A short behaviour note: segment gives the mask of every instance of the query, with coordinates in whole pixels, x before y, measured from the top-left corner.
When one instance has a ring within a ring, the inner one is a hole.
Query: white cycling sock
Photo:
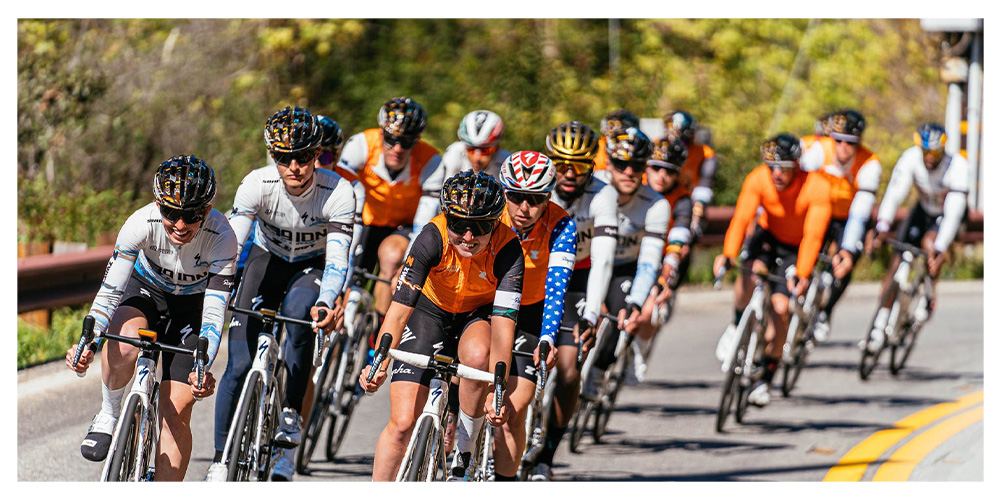
[[[473,452],[473,448],[485,421],[485,415],[477,418],[473,418],[460,409],[458,417],[455,440],[455,449],[458,453]]]
[[[109,389],[102,381],[102,408],[101,412],[110,415],[115,419],[119,418],[121,412],[122,400],[128,386],[113,390]]]

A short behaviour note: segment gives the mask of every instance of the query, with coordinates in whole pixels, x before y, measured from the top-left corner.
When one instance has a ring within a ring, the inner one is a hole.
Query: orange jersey
[[[366,195],[362,216],[364,225],[387,227],[394,227],[412,224],[423,190],[420,174],[434,157],[440,158],[438,150],[425,142],[419,141],[412,152],[408,165],[396,180],[388,181],[376,172],[375,168],[382,160],[382,129],[374,128],[363,131],[368,149],[367,159],[359,174],[349,176],[345,175],[346,169],[339,167],[335,170],[349,180],[359,179],[364,186]]]
[[[738,198],[734,214],[726,233],[723,254],[735,260],[745,237],[747,229],[756,215],[758,207],[764,207],[764,213],[758,218],[758,225],[772,234],[779,242],[799,247],[796,274],[802,278],[808,277],[816,261],[831,215],[830,186],[820,174],[797,171],[793,182],[781,192],[777,190],[771,177],[771,169],[766,165],[759,165],[747,175]]]
[[[832,217],[838,219],[848,219],[850,207],[856,193],[859,189],[858,180],[858,174],[862,167],[870,161],[878,161],[878,157],[862,145],[858,145],[852,163],[843,177],[830,173],[826,167],[836,165],[836,154],[834,148],[834,140],[829,137],[822,137],[817,140],[822,146],[824,154],[824,167],[818,170],[827,180],[830,184],[832,212]]]
[[[599,140],[599,145],[598,152],[594,160],[594,170],[606,170],[608,162],[608,156],[606,151],[607,141],[606,137],[602,136]]]
[[[701,168],[704,161],[715,156],[714,150],[710,147],[693,141],[688,148],[688,153],[687,158],[681,170],[681,178],[678,180],[689,190],[699,185]]]
[[[558,205],[553,202],[549,201],[544,215],[535,223],[527,237],[520,241],[523,250],[525,266],[521,304],[528,305],[540,302],[545,299],[546,280],[552,243],[553,231],[561,220],[569,217],[568,213]],[[511,221],[508,210],[504,210],[500,220],[505,226],[511,226]]]

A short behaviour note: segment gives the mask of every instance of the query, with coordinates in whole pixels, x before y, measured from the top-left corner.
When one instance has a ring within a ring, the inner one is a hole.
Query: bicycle
[[[547,435],[547,418],[552,405],[554,394],[554,383],[548,384],[549,375],[546,359],[550,350],[549,342],[541,342],[539,346],[539,354],[540,364],[538,372],[535,393],[531,404],[528,408],[525,422],[526,428],[526,443],[525,450],[522,456],[517,475],[521,481],[529,481],[533,470],[537,463],[537,458],[543,449]]]
[[[158,393],[159,383],[155,378],[161,351],[194,357],[199,390],[204,380],[207,360],[208,339],[200,336],[196,349],[189,349],[156,342],[157,332],[145,329],[138,329],[139,339],[108,333],[101,334],[101,338],[131,345],[141,350],[136,363],[136,376],[125,401],[123,412],[113,433],[108,455],[101,473],[101,482],[140,481],[153,481],[155,474],[155,457],[159,441]],[[85,347],[95,350],[93,343],[94,316],[86,315],[83,330],[74,361],[76,366]]]
[[[256,355],[246,378],[228,434],[223,454],[227,465],[227,481],[267,481],[280,452],[274,437],[278,426],[286,374],[282,351],[282,323],[300,324],[315,330],[317,322],[282,316],[270,309],[252,310],[229,306],[229,310],[246,314],[260,319],[263,323],[258,339]],[[314,366],[319,356],[325,335],[320,334],[317,339],[314,355]],[[321,311],[321,322],[324,315]]]
[[[784,397],[789,396],[798,380],[807,358],[815,346],[814,329],[820,313],[828,302],[833,287],[839,286],[839,280],[834,278],[832,271],[832,258],[824,253],[820,253],[810,278],[810,284],[805,294],[799,300],[791,301],[792,309],[785,343],[783,347],[781,364],[783,368],[781,392]]]
[[[877,365],[882,352],[889,346],[890,352],[889,368],[892,375],[896,375],[902,370],[911,354],[919,332],[929,316],[934,304],[933,283],[927,268],[927,253],[921,248],[899,241],[889,239],[887,243],[902,251],[901,260],[890,282],[881,297],[878,308],[868,328],[868,334],[861,344],[862,355],[859,369],[861,380],[866,380]],[[876,329],[884,329],[884,339],[876,348],[871,346],[876,342],[872,334]],[[883,305],[891,301],[891,305],[887,308]]]
[[[302,434],[302,441],[296,452],[296,471],[300,474],[306,473],[323,429],[327,430],[325,444],[325,456],[328,461],[334,461],[344,437],[355,407],[363,393],[358,380],[368,353],[368,338],[377,334],[378,322],[377,314],[373,308],[373,299],[369,290],[358,282],[352,285],[348,293],[344,313],[344,326],[331,341],[320,366],[313,374],[314,389],[311,409]],[[356,267],[355,276],[374,281],[390,282]]]

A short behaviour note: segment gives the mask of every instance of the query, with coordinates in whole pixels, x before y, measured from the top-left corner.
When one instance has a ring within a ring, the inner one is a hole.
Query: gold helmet
[[[592,162],[598,153],[600,136],[588,126],[578,121],[570,121],[562,124],[551,130],[546,137],[546,150],[549,157],[554,160],[560,160],[582,162]]]

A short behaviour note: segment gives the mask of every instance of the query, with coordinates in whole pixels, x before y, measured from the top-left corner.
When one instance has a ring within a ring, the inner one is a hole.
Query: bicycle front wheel
[[[308,419],[302,433],[302,440],[296,451],[296,473],[305,474],[307,470],[329,412],[328,410],[332,402],[332,393],[340,357],[340,347],[343,342],[337,342],[328,349],[324,360],[321,366],[313,392],[313,400]]]
[[[914,319],[917,307],[927,307],[918,300],[922,297],[929,297],[930,291],[928,281],[921,281],[915,288],[913,296],[910,300],[910,307],[907,308],[905,322],[901,322],[902,326],[898,342],[891,345],[890,352],[890,373],[895,376],[902,370],[911,354],[922,325]]]
[[[740,339],[735,352],[733,353],[729,368],[726,374],[722,388],[722,395],[717,412],[716,427],[717,432],[723,432],[724,425],[738,396],[742,399],[741,380],[745,366],[749,346],[750,334],[753,330],[756,323],[756,317],[752,311],[745,311],[746,322],[741,332],[737,333]]]
[[[236,424],[229,438],[229,453],[227,457],[228,481],[249,481],[256,478],[255,464],[253,459],[255,455],[259,457],[259,445],[256,441],[256,434],[260,416],[258,409],[263,392],[263,386],[259,372],[253,371],[248,375],[243,396],[244,403],[239,408],[239,413],[235,416]]]
[[[145,470],[139,470],[142,466],[142,458],[145,452],[140,431],[144,410],[141,399],[138,395],[134,395],[128,401],[122,414],[122,421],[118,429],[118,435],[115,448],[112,452],[107,481],[115,482],[136,481],[144,474]]]
[[[420,425],[417,430],[417,437],[414,443],[413,451],[409,461],[409,466],[403,479],[408,482],[415,482],[420,481],[427,476],[430,471],[436,466],[430,453],[430,442],[434,437],[434,427],[431,419],[426,418],[420,421]]]
[[[861,349],[862,352],[859,367],[859,373],[862,380],[867,380],[875,368],[882,353],[885,349],[885,340],[876,352],[872,352],[870,345],[872,341],[872,333],[875,328],[877,318],[884,304],[888,301],[889,297],[897,296],[898,288],[898,284],[893,280],[882,296],[875,313],[873,316],[868,328],[864,343]],[[898,307],[895,303],[889,307]]]
[[[594,438],[595,442],[600,442],[605,432],[611,415],[615,408],[617,399],[624,381],[625,371],[628,365],[633,362],[633,353],[631,347],[631,336],[615,365],[614,365],[606,383],[606,395],[603,399],[595,416]]]

